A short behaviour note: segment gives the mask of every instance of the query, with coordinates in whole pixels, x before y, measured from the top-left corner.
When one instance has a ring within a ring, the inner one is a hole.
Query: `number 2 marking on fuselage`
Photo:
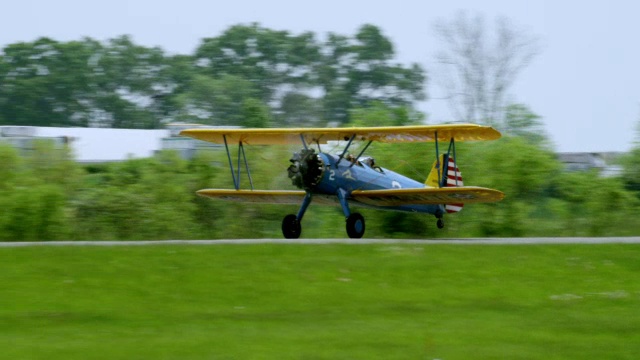
[[[346,171],[342,173],[342,175],[344,178],[352,180],[356,180],[353,176],[350,170],[346,170]],[[335,177],[336,173],[335,170],[330,170],[329,173],[329,180],[331,181],[335,181]]]
[[[346,171],[342,173],[342,176],[346,178],[346,179],[355,180],[356,180],[352,175],[351,171],[350,170],[346,170]]]

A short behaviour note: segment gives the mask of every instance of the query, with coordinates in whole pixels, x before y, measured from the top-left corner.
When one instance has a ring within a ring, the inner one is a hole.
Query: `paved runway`
[[[160,240],[138,241],[57,241],[35,242],[0,242],[0,247],[50,246],[140,246],[163,245],[236,245],[269,244],[308,244],[312,245],[331,244],[403,244],[438,245],[446,244],[455,245],[524,245],[547,244],[640,244],[640,237],[605,237],[601,238],[483,238],[461,239],[440,239],[436,240],[422,239],[408,240],[402,239],[237,239],[231,240],[227,239],[219,240]]]

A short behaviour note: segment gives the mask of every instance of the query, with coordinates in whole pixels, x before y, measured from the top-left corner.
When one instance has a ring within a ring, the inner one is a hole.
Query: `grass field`
[[[640,245],[520,245],[516,246],[396,245],[332,245],[257,245],[106,247],[33,247],[0,249],[0,358],[7,359],[637,359],[640,354]]]

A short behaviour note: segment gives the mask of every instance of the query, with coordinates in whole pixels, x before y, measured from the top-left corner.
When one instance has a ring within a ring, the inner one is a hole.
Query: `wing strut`
[[[439,153],[438,133],[439,132],[435,131],[435,137],[434,135],[435,140],[436,158],[436,164],[438,179],[438,186],[441,187],[442,178],[443,174],[441,174],[440,167],[441,167]]]
[[[241,150],[244,161],[245,166],[250,184],[252,191],[254,188],[252,178],[248,164],[246,157],[245,150],[244,152],[244,147],[242,142],[239,142],[239,150],[240,152]],[[240,180],[239,168],[238,171],[238,185]]]
[[[356,160],[360,158],[364,153],[370,145],[373,142],[370,140],[359,154],[357,155]],[[357,162],[353,162],[350,166],[351,167],[353,167],[356,163]]]
[[[312,198],[312,193],[308,191],[307,191],[304,198],[296,217],[299,223],[302,219],[307,209],[311,202]]]
[[[308,147],[303,134],[300,134],[300,138],[304,148],[306,151],[308,148]]]
[[[241,162],[243,158],[244,163],[250,183],[251,190],[254,190],[253,182],[252,179],[247,160],[242,141],[239,141],[238,155],[237,166],[237,172],[234,168],[229,149],[226,135],[223,135],[223,138],[230,168],[231,173],[235,189],[238,190],[240,189]]]
[[[340,154],[338,161],[335,163],[336,169],[343,158],[346,154],[349,148],[356,136],[356,134],[353,134],[349,140],[341,155]]]

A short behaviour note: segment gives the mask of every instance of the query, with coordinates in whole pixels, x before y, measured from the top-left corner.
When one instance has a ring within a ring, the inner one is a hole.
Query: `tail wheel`
[[[439,218],[437,221],[437,226],[439,229],[443,229],[445,226],[445,224],[442,218]]]
[[[364,217],[359,213],[352,213],[346,220],[346,227],[347,233],[350,238],[360,238],[364,235],[365,229],[365,224]]]
[[[283,219],[282,226],[282,231],[285,238],[290,239],[296,239],[300,237],[301,231],[301,227],[300,223],[297,218],[295,214],[289,214]]]

